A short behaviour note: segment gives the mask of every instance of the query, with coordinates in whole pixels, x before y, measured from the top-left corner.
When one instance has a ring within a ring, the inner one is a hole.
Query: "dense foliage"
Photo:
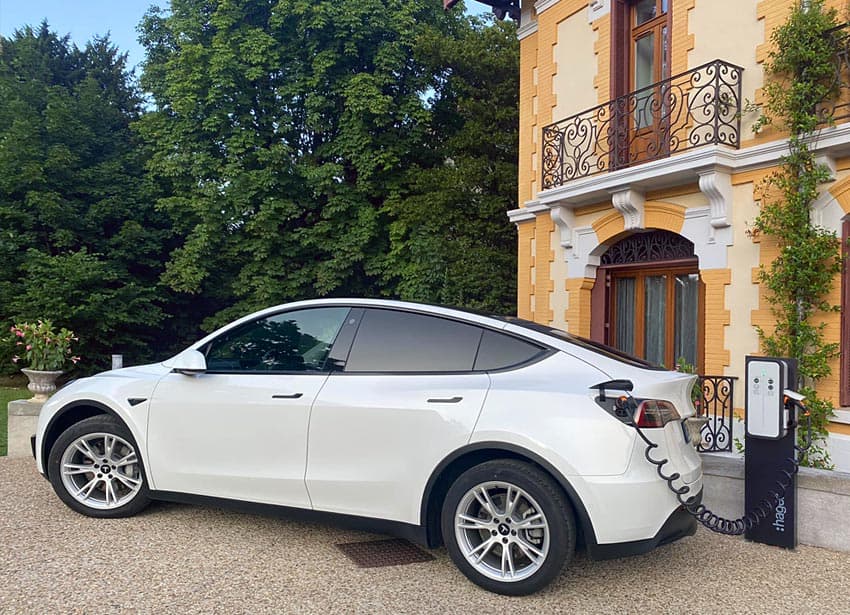
[[[127,76],[126,59],[106,38],[92,41],[82,49],[51,32],[45,22],[36,29],[26,27],[0,42],[0,261],[0,321],[6,329],[14,321],[51,319],[80,333],[79,351],[90,367],[105,364],[110,352],[124,352],[137,359],[149,356],[148,347],[164,317],[157,287],[169,233],[167,221],[152,208],[152,191],[144,177],[144,149],[129,127],[141,114],[140,101]]]
[[[80,49],[42,24],[0,41],[0,283],[0,324],[46,317],[79,333],[83,369],[104,366],[111,352],[125,353],[128,364],[165,354],[195,338],[199,322],[207,330],[254,309],[289,300],[327,296],[385,296],[450,303],[507,313],[514,312],[515,234],[504,213],[516,206],[518,47],[514,25],[472,18],[432,0],[172,0],[167,9],[150,9],[139,28],[147,55],[138,89],[126,68],[126,58],[105,38]],[[8,368],[12,348],[1,347],[0,361]]]
[[[831,373],[830,362],[839,352],[838,344],[826,342],[822,313],[839,310],[827,300],[841,266],[840,242],[833,232],[811,224],[811,206],[819,194],[819,185],[828,179],[827,171],[816,162],[811,146],[815,134],[824,121],[823,103],[836,97],[835,58],[847,40],[834,31],[838,23],[837,11],[824,9],[823,0],[812,0],[808,5],[795,8],[786,23],[771,35],[777,50],[771,54],[768,69],[775,80],[766,86],[768,116],[760,124],[773,119],[780,122],[790,131],[789,152],[783,159],[782,169],[768,180],[760,212],[753,225],[753,233],[770,237],[778,243],[779,255],[771,264],[760,271],[760,282],[766,286],[776,325],[771,331],[759,329],[763,350],[770,356],[788,356],[798,360],[799,388],[807,397],[817,441],[804,460],[807,465],[826,468],[832,466],[824,445],[832,404],[816,395],[815,384]]]
[[[498,176],[515,176],[515,123],[504,125],[508,146],[502,151],[478,143],[494,134],[474,127],[502,104],[516,109],[516,44],[508,27],[482,27],[445,11],[433,0],[280,0],[273,2],[222,0],[173,0],[169,14],[153,9],[141,25],[148,56],[142,83],[151,92],[157,108],[140,120],[139,131],[152,146],[151,174],[169,183],[169,194],[159,201],[186,240],[171,256],[165,279],[173,288],[213,299],[219,309],[206,323],[207,328],[256,308],[293,299],[340,295],[397,295],[416,300],[447,300],[505,311],[512,307],[513,248],[505,212],[512,204],[515,184]],[[488,273],[486,279],[477,280],[475,267]],[[493,246],[509,255],[492,258]],[[456,172],[442,174],[454,161]],[[503,81],[512,92],[505,97]]]

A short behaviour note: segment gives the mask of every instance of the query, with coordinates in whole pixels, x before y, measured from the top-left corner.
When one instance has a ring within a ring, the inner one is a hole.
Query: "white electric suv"
[[[596,343],[529,322],[475,314],[461,310],[386,300],[335,299],[297,302],[256,312],[220,329],[164,363],[116,370],[72,382],[51,397],[42,409],[32,447],[39,468],[68,507],[96,518],[137,514],[151,499],[205,503],[263,512],[310,513],[372,530],[400,536],[432,548],[444,543],[457,566],[470,580],[491,591],[515,595],[533,593],[556,577],[578,545],[596,559],[639,553],[695,532],[695,523],[648,461],[634,424],[658,445],[652,457],[666,458],[693,494],[701,494],[702,466],[684,423],[694,412],[690,396],[696,376],[661,370]]]

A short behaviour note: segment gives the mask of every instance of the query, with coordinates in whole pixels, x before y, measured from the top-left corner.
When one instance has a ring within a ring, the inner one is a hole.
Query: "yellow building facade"
[[[776,247],[750,235],[764,181],[787,151],[786,136],[772,127],[753,133],[763,87],[772,31],[785,21],[795,0],[524,0],[520,4],[520,101],[519,208],[508,213],[518,232],[518,316],[589,337],[670,367],[683,360],[702,374],[743,379],[745,356],[761,353],[756,327],[771,329],[771,310],[758,283],[758,269],[776,256]],[[813,222],[846,237],[850,207],[850,121],[843,119],[822,130],[815,147],[819,159],[832,173],[813,209]],[[850,412],[839,409],[831,426],[830,450],[837,465],[850,467]],[[820,392],[839,408],[850,403],[850,376],[836,358],[831,376],[820,383]],[[829,340],[847,346],[840,313],[823,314]],[[843,281],[837,278],[831,302],[842,305]],[[735,390],[734,408],[743,407],[742,385]]]

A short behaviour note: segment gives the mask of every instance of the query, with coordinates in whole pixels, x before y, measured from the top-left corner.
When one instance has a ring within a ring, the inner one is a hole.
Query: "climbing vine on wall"
[[[784,24],[773,32],[771,38],[775,48],[766,67],[771,79],[764,89],[766,97],[763,115],[756,124],[757,130],[768,123],[776,123],[789,131],[789,153],[783,157],[780,170],[769,177],[762,187],[761,209],[752,226],[751,234],[775,240],[779,251],[778,256],[759,271],[759,281],[767,290],[766,296],[775,320],[773,330],[757,328],[763,350],[767,355],[792,357],[798,360],[798,387],[807,397],[811,411],[815,442],[803,461],[807,466],[832,468],[825,445],[828,422],[833,410],[832,403],[816,394],[816,384],[831,373],[830,361],[840,353],[838,344],[826,341],[823,313],[839,311],[828,299],[841,266],[840,241],[834,233],[811,223],[811,206],[819,194],[819,186],[829,179],[827,169],[817,163],[813,150],[819,128],[831,119],[821,109],[837,96],[836,56],[848,39],[838,33],[838,11],[825,8],[822,0],[810,0],[797,6]]]

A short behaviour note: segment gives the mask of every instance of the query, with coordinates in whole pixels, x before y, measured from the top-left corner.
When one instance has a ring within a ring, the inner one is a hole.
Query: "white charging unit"
[[[784,393],[788,379],[788,364],[781,359],[758,357],[746,357],[746,377],[745,422],[747,435],[752,437],[775,440],[786,437],[789,418],[789,412],[784,403]]]

